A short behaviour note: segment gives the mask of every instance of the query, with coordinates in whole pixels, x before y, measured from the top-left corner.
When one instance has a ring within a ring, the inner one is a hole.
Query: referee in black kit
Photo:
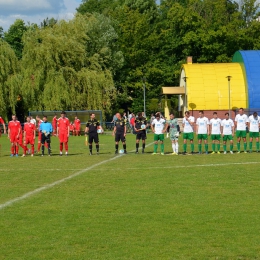
[[[126,148],[126,142],[125,138],[126,134],[126,120],[123,118],[122,118],[120,113],[116,113],[116,117],[117,119],[114,124],[113,136],[115,136],[115,154],[118,154],[118,149],[119,145],[118,144],[121,139],[122,145],[123,143],[124,154],[126,154],[127,153]]]
[[[93,141],[95,142],[96,146],[97,155],[99,155],[99,141],[98,132],[102,133],[103,131],[102,127],[101,127],[100,123],[96,118],[95,120],[95,115],[93,112],[90,116],[90,118],[87,123],[86,126],[85,131],[85,135],[88,134],[89,136],[88,140],[89,144],[89,149],[90,153],[88,154],[92,155],[92,145]]]
[[[134,128],[134,129],[136,133],[136,152],[134,153],[138,154],[139,144],[140,140],[142,139],[142,153],[144,153],[145,146],[146,134],[147,121],[145,117],[144,118],[141,112],[139,112],[138,115],[138,117],[136,117]]]

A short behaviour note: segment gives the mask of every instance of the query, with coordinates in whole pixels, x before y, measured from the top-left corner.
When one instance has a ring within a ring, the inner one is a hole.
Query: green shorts
[[[236,133],[236,137],[239,137],[246,138],[246,134],[247,134],[246,130],[237,130]]]
[[[233,140],[233,136],[231,135],[224,135],[223,137],[223,141],[232,140]]]
[[[164,139],[164,134],[154,134],[154,141],[159,141],[157,140],[163,141]]]
[[[189,140],[193,140],[194,138],[194,133],[192,132],[188,133],[183,133],[183,139],[186,140],[184,139]]]
[[[219,134],[212,134],[211,136],[211,140],[216,140],[220,141],[221,137],[221,135]]]
[[[206,134],[198,134],[198,140],[203,140],[201,139],[206,140],[208,139],[208,135]]]
[[[249,132],[249,137],[252,138],[258,138],[259,136],[259,132]]]

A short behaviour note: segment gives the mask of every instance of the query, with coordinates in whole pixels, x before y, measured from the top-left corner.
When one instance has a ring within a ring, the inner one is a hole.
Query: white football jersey
[[[217,119],[212,118],[210,121],[211,129],[211,134],[216,135],[222,134],[221,133],[221,119],[217,118]]]
[[[207,131],[207,126],[209,125],[209,121],[207,117],[199,118],[201,117],[197,118],[196,124],[198,127],[198,134],[205,134],[209,133]]]
[[[250,125],[249,130],[251,132],[259,132],[259,128],[260,118],[259,116],[255,117],[252,115],[250,116],[249,117],[249,121]]]
[[[193,128],[192,126],[186,118],[184,116],[183,121],[183,127],[184,125],[183,132],[186,133],[191,133],[193,132]],[[188,119],[193,123],[195,122],[195,118],[192,116],[191,115]]]
[[[247,130],[246,129],[246,123],[248,122],[248,118],[246,114],[240,115],[239,113],[237,116],[236,114],[235,120],[237,123],[237,125],[236,130],[243,131]]]
[[[155,119],[152,121],[152,125],[154,125],[155,134],[163,134],[163,132],[162,132],[164,128],[165,124],[165,120],[161,118],[159,120]]]
[[[232,135],[232,127],[234,127],[234,123],[232,119],[226,119],[222,120],[221,126],[223,127],[223,132],[221,132],[225,135]]]

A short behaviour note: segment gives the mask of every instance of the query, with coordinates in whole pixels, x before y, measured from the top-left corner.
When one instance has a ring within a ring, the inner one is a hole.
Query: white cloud
[[[76,12],[76,8],[81,4],[81,0],[0,0],[0,26],[4,27],[5,32],[9,28],[11,24],[13,24],[16,19],[20,19],[24,20],[25,24],[30,23],[34,23],[39,24],[46,18],[54,18],[59,20],[62,19],[68,20],[73,18]]]

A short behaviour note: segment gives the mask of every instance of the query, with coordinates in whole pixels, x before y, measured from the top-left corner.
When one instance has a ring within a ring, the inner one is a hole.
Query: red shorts
[[[80,126],[76,126],[75,129],[76,131],[80,131]]]
[[[26,136],[25,144],[29,144],[34,145],[34,141],[35,141],[33,137],[34,136]]]
[[[15,135],[10,135],[10,142],[13,143],[18,143],[19,141],[18,137],[17,139],[17,134]]]
[[[65,133],[59,133],[59,137],[60,143],[68,142],[68,133],[67,132]]]

